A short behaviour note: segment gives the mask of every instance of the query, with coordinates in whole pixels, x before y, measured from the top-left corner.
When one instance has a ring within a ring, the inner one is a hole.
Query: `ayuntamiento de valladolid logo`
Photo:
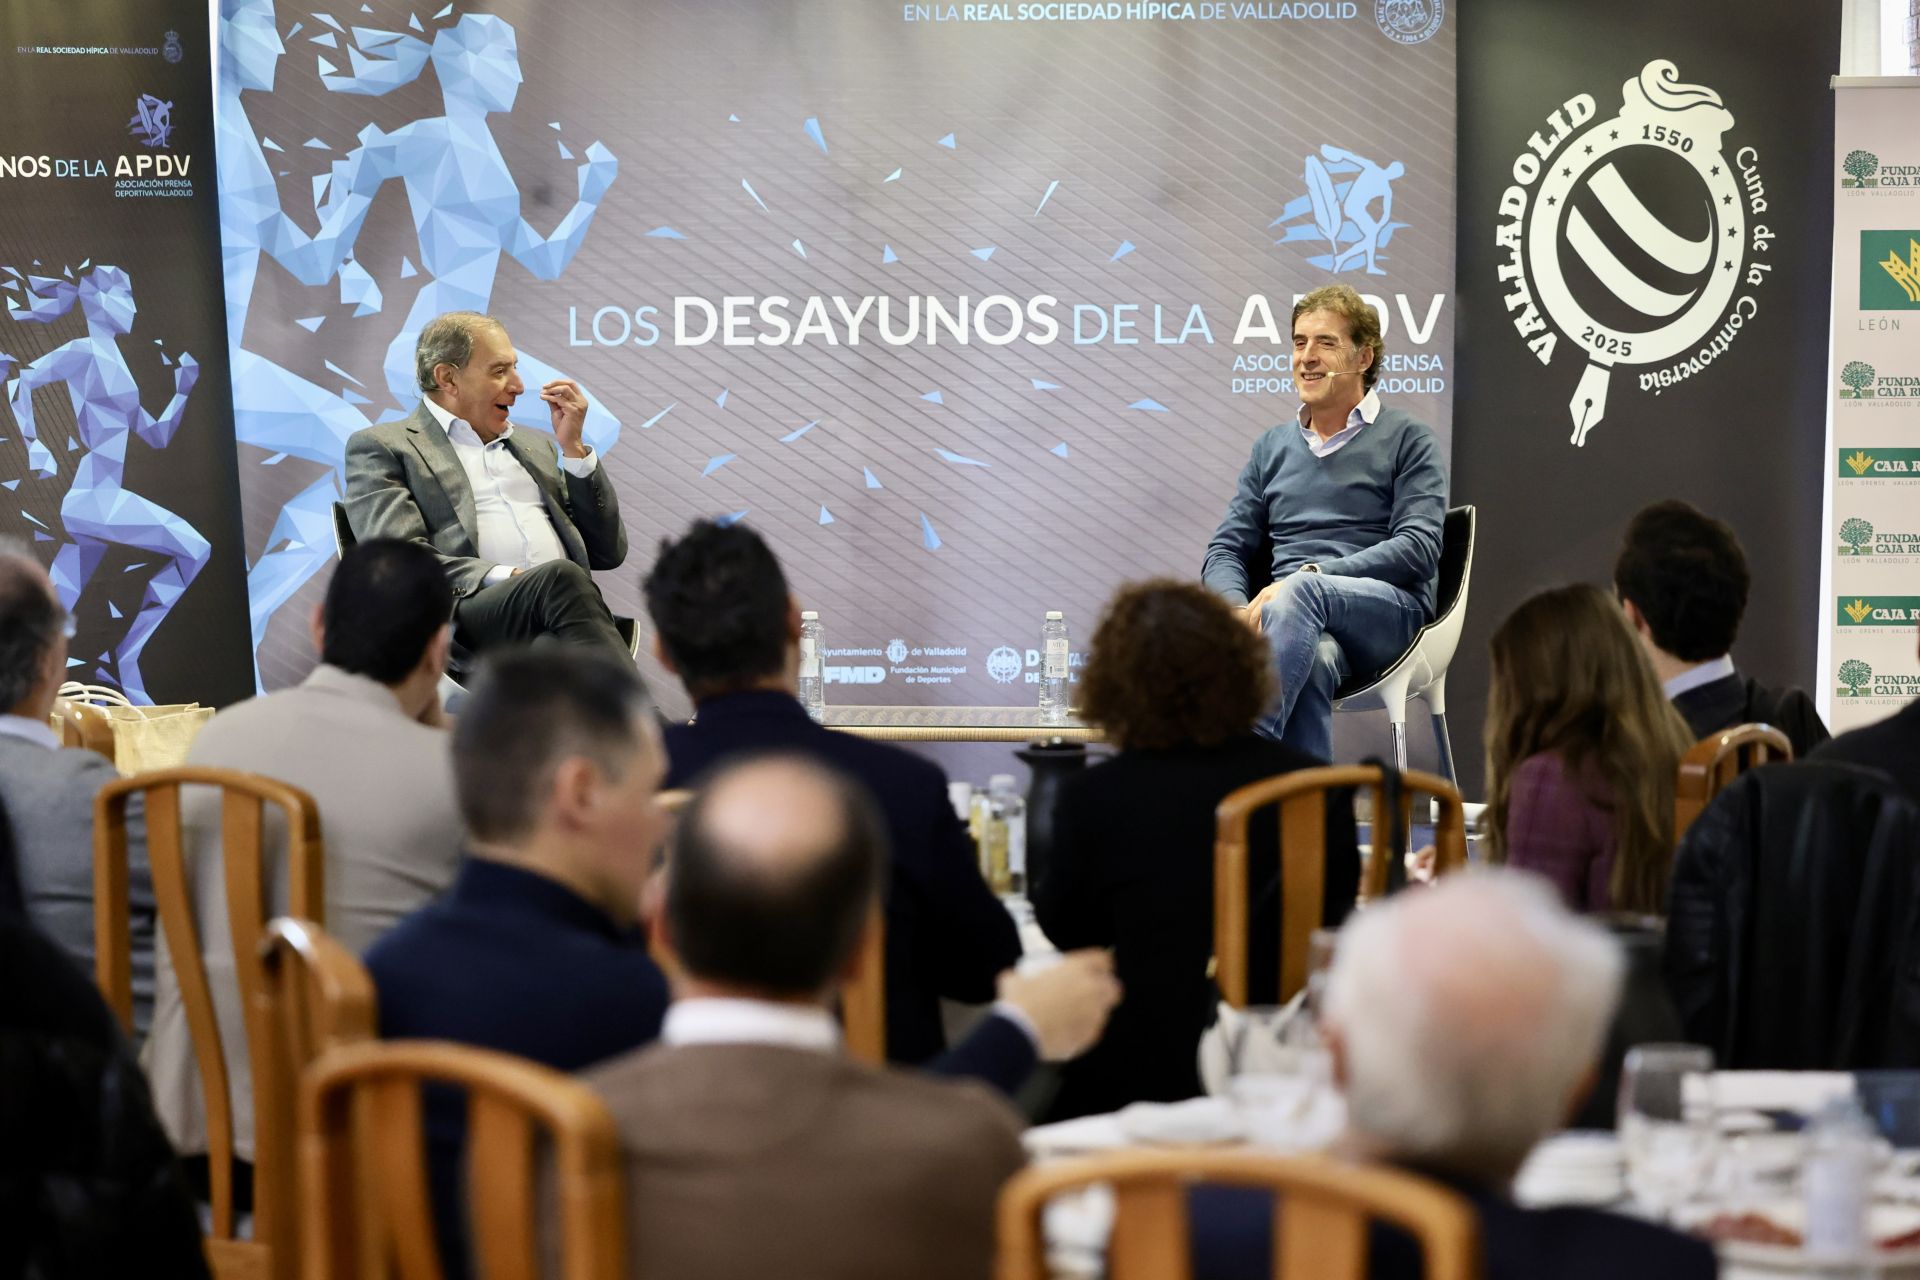
[[[1566,343],[1586,361],[1569,400],[1572,444],[1579,445],[1604,417],[1615,367],[1640,366],[1639,389],[1656,394],[1708,369],[1759,313],[1753,292],[1767,280],[1772,231],[1747,219],[1768,212],[1758,150],[1728,141],[1735,119],[1712,88],[1681,83],[1674,63],[1656,59],[1623,85],[1619,114],[1596,122],[1596,99],[1583,91],[1563,102],[1512,163],[1513,183],[1501,195],[1496,241],[1509,252],[1498,268],[1511,321],[1541,364],[1551,368]]]

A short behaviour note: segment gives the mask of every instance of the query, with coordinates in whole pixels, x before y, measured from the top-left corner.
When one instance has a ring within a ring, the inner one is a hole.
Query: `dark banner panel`
[[[1816,646],[1831,210],[1832,105],[1827,80],[1838,60],[1839,17],[1831,7],[1627,0],[1604,6],[1570,6],[1533,0],[1479,0],[1461,7],[1458,294],[1460,305],[1453,500],[1478,503],[1481,519],[1466,635],[1450,681],[1451,717],[1469,795],[1480,792],[1480,731],[1487,682],[1486,639],[1505,613],[1534,589],[1571,580],[1608,581],[1621,529],[1639,506],[1679,496],[1733,523],[1747,549],[1755,582],[1735,661],[1763,680],[1813,685]]]
[[[38,549],[80,630],[69,646],[73,678],[120,687],[137,701],[225,703],[252,690],[220,265],[208,9],[189,0],[96,2],[83,5],[11,4],[0,9],[0,108],[8,125],[0,163],[0,346],[0,530]]]

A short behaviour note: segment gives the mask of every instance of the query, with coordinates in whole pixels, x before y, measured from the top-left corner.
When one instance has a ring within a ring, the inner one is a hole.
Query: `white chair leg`
[[[1459,785],[1454,757],[1448,731],[1446,715],[1446,679],[1444,672],[1429,688],[1424,695],[1429,707],[1439,759],[1441,773],[1457,790]]]
[[[1408,766],[1407,731],[1404,719],[1390,722],[1391,737],[1396,768],[1404,773]]]

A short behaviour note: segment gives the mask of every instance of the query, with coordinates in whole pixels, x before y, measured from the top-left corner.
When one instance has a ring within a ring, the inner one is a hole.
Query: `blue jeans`
[[[1268,641],[1279,688],[1278,696],[1255,730],[1325,762],[1332,760],[1332,704],[1335,691],[1350,674],[1379,672],[1403,653],[1425,621],[1424,609],[1412,595],[1391,584],[1368,578],[1297,572],[1284,579],[1281,590],[1262,608],[1263,632]]]

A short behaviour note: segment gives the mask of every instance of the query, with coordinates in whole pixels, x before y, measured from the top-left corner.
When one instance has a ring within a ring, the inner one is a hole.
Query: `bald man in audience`
[[[221,711],[203,728],[190,749],[188,764],[258,773],[304,790],[317,804],[324,847],[324,927],[357,954],[452,882],[459,861],[462,833],[437,688],[448,648],[453,595],[435,557],[423,548],[394,539],[373,539],[353,546],[340,558],[311,626],[321,661],[301,684],[241,702]],[[222,803],[216,791],[195,786],[182,792],[182,822],[202,950],[227,1065],[236,1151],[244,1161],[254,1154],[252,1079],[221,864]],[[158,1110],[196,1177],[204,1178],[208,1143],[202,1088],[184,1001],[162,940],[154,1028],[145,1056]],[[284,821],[268,806],[269,868],[284,866]],[[286,907],[285,875],[275,872],[271,915]]]
[[[620,1127],[626,1163],[630,1273],[637,1278],[698,1276],[703,1280],[900,1280],[985,1280],[991,1269],[994,1203],[1002,1183],[1024,1163],[1018,1115],[984,1088],[855,1063],[842,1052],[830,1005],[854,972],[862,934],[879,899],[886,868],[885,831],[867,795],[843,777],[795,756],[766,756],[722,768],[681,815],[663,913],[667,937],[683,967],[658,1045],[602,1067],[583,1077],[603,1094]]]
[[[48,575],[24,544],[0,539],[0,800],[11,824],[23,902],[31,922],[56,943],[90,976],[94,971],[93,882],[93,801],[100,787],[119,778],[112,762],[88,750],[63,750],[49,723],[59,687],[67,677],[68,642],[74,634],[73,619],[59,602]],[[144,1037],[152,1018],[156,908],[146,858],[143,814],[137,799],[129,807],[129,918],[131,927],[135,1033]]]
[[[1341,1147],[1348,1156],[1389,1163],[1436,1180],[1463,1194],[1478,1213],[1487,1280],[1618,1280],[1707,1280],[1717,1272],[1710,1244],[1622,1214],[1581,1207],[1522,1209],[1510,1198],[1513,1180],[1536,1142],[1565,1126],[1588,1092],[1620,989],[1623,961],[1617,945],[1601,928],[1566,911],[1547,883],[1526,873],[1496,870],[1462,874],[1401,894],[1358,915],[1341,933],[1327,990],[1325,1024],[1336,1084],[1346,1096],[1349,1120]],[[1210,1280],[1271,1274],[1271,1197],[1208,1188],[1194,1198],[1195,1274]],[[1371,1277],[1417,1277],[1419,1254],[1407,1237],[1377,1229],[1370,1252]]]

